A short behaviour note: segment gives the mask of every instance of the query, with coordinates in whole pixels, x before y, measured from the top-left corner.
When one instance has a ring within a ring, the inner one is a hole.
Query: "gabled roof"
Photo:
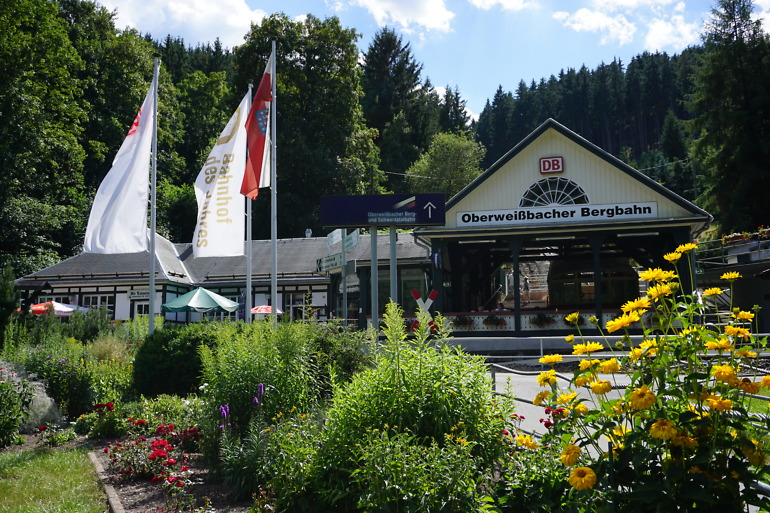
[[[554,176],[576,181],[578,185],[587,188],[587,196],[590,200],[585,206],[643,201],[656,203],[661,206],[656,221],[666,223],[688,224],[692,227],[708,225],[712,218],[707,212],[658,183],[562,125],[553,119],[548,119],[498,160],[493,165],[446,203],[447,227],[425,227],[415,230],[420,236],[460,231],[453,216],[462,211],[488,211],[520,209],[519,203],[527,189],[540,180]],[[564,171],[553,175],[541,174],[538,159],[564,155]],[[487,232],[503,229],[512,230],[524,227],[514,222],[503,223],[501,227],[465,228],[466,232],[475,230]],[[620,224],[618,218],[609,223],[605,219],[594,224]],[[552,223],[550,227],[570,224],[566,221],[561,223]],[[528,224],[527,229],[535,228],[534,224]]]

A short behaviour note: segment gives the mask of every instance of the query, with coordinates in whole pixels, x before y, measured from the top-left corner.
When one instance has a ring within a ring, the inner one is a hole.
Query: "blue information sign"
[[[323,226],[329,228],[346,227],[350,228],[375,225],[380,226],[443,226],[445,222],[445,196],[441,194],[428,193],[421,194],[362,195],[358,196],[326,196],[321,199],[321,220]]]

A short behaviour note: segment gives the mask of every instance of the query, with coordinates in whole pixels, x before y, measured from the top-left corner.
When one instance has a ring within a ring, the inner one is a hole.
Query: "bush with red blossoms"
[[[155,437],[149,438],[141,436],[131,441],[120,441],[108,444],[104,449],[110,461],[110,467],[120,476],[127,479],[148,479],[163,486],[165,491],[170,497],[178,499],[192,483],[190,479],[190,471],[187,462],[188,456],[183,450],[181,446],[173,443],[164,437]],[[159,431],[166,431],[169,425],[159,427]]]

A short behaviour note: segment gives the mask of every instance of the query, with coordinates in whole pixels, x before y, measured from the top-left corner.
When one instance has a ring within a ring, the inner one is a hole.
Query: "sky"
[[[214,0],[96,0],[116,14],[116,24],[119,29],[131,27],[161,40],[167,35],[183,38],[188,46],[220,40],[228,48],[242,44],[250,26],[271,13],[281,12],[298,21],[309,13],[321,19],[337,16],[343,27],[355,29],[361,36],[357,43],[361,53],[365,53],[377,31],[386,26],[397,31],[410,46],[414,59],[423,65],[422,79],[428,78],[441,94],[445,87],[457,88],[471,116],[475,119],[500,86],[506,91],[514,92],[522,80],[527,84],[572,68],[579,69],[584,64],[589,70],[618,58],[625,67],[633,57],[646,51],[677,54],[689,46],[700,44],[702,31],[717,0]],[[770,31],[770,0],[754,0],[755,16],[762,19],[765,32]]]

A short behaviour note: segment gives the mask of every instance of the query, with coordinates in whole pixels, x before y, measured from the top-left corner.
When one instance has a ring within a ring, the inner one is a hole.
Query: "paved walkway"
[[[536,377],[539,373],[551,367],[546,365],[542,369],[536,359],[531,371],[524,371],[506,372],[495,366],[494,379],[495,391],[502,393],[509,393],[514,397],[532,401],[538,393],[547,389],[538,385]],[[547,418],[543,407],[520,401],[516,401],[516,412],[520,415],[524,416],[524,420],[520,426],[523,430],[541,435],[548,431],[539,420]],[[607,394],[607,397],[614,399],[624,394],[624,389],[630,382],[630,377],[624,374],[600,374],[599,378],[608,380],[613,386],[613,390]],[[570,371],[556,374],[565,377],[557,382],[560,387],[566,389],[569,385],[569,380],[574,374]],[[584,388],[575,390],[580,397],[584,397],[588,401],[592,401],[592,395]]]

